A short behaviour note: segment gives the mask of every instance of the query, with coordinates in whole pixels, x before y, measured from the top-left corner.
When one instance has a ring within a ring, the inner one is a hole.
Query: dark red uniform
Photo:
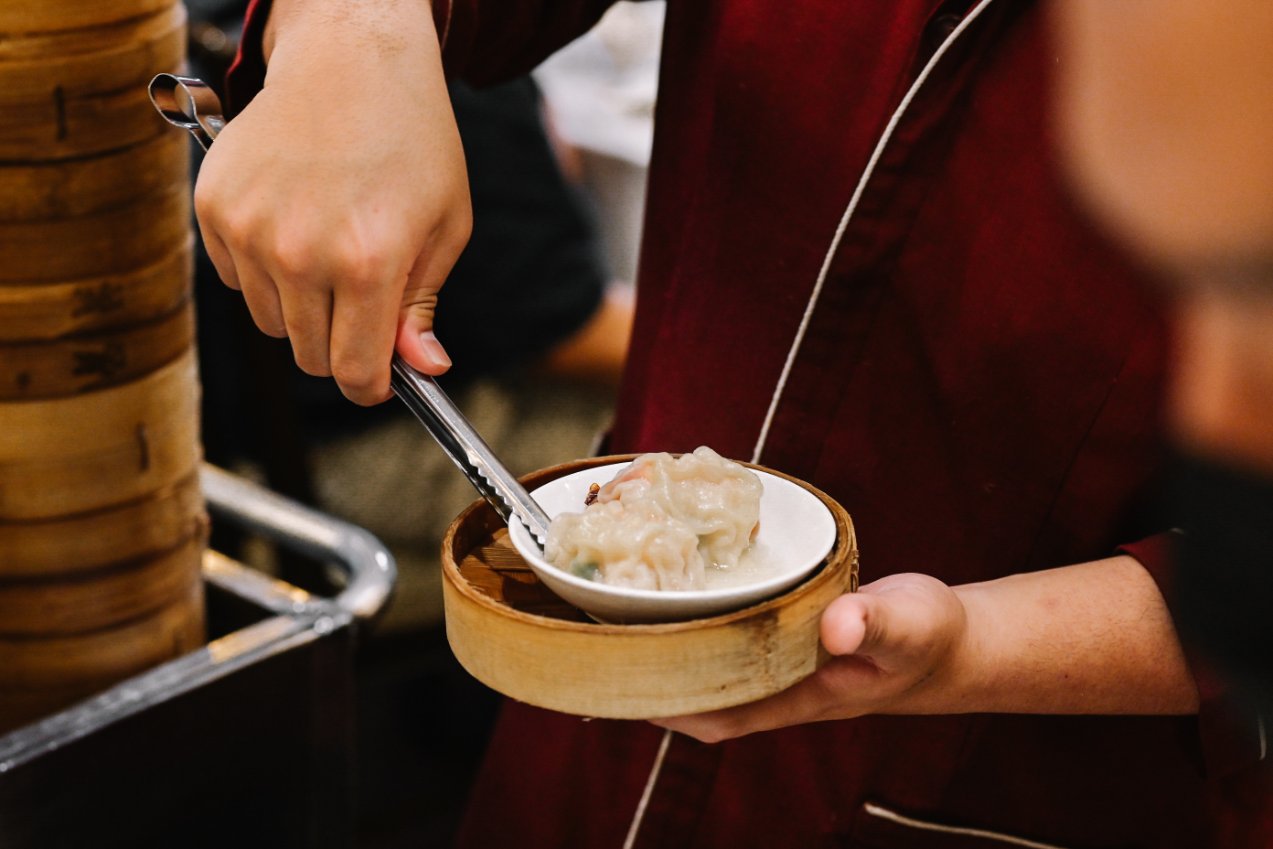
[[[971,10],[967,1],[777,2],[770,0],[672,0],[668,12],[634,342],[610,447],[615,451],[688,450],[704,443],[731,457],[751,459],[774,398],[779,395],[759,461],[808,480],[835,496],[853,515],[861,543],[863,580],[913,570],[956,584],[1109,556],[1122,545],[1171,527],[1152,507],[1166,341],[1161,314],[1128,265],[1079,221],[1057,180],[1047,116],[1050,73],[1056,61],[1039,3],[995,0],[974,16],[916,86],[934,54]],[[1028,716],[873,717],[790,728],[713,746],[674,738],[635,844],[642,847],[973,847],[1006,845],[991,832],[1062,847],[1273,847],[1258,724],[1238,725],[1237,747],[1222,750],[1200,727],[1211,719]],[[465,846],[620,847],[663,733],[643,723],[593,722],[509,704],[494,737],[464,832]],[[435,0],[448,68],[478,81],[522,70],[590,24],[607,4],[518,0]],[[1161,579],[1163,565],[1153,542],[1130,549]],[[851,200],[852,213],[823,276],[824,259]],[[249,51],[237,82],[250,86],[258,58]],[[805,332],[795,343],[821,277]]]

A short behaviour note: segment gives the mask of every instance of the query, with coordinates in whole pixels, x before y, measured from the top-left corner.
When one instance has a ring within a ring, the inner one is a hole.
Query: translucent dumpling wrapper
[[[564,570],[609,584],[644,589],[677,590],[703,589],[707,569],[733,569],[751,543],[758,528],[762,486],[756,474],[703,446],[678,458],[666,453],[642,455],[599,490],[596,501],[581,512],[561,514],[551,524],[545,553],[548,560]]]

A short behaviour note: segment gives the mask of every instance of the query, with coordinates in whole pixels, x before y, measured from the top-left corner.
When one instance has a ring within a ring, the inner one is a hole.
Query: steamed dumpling
[[[600,489],[596,501],[579,514],[563,514],[552,522],[545,554],[559,568],[614,585],[663,590],[702,589],[706,568],[733,568],[752,540],[758,527],[761,484],[757,475],[704,446],[676,459],[667,453],[643,454]]]

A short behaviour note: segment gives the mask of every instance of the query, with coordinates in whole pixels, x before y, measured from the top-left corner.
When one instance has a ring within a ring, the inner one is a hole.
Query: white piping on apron
[[[838,225],[823,262],[803,316],[772,397],[770,405],[752,454],[751,462],[759,464],[777,408],[818,301],[831,265],[847,226],[854,213],[877,164],[906,110],[938,62],[951,46],[993,0],[982,0],[963,19],[934,53],[908,90],[883,131]]]
[[[982,829],[944,825],[905,816],[870,802],[863,805],[864,812],[871,816],[890,821],[901,826],[927,831],[980,838],[1027,849],[1063,849],[1063,847]]]
[[[916,78],[895,110],[879,139],[839,222],[825,257],[773,394],[766,416],[750,459],[752,463],[759,463],[780,400],[822,290],[832,262],[847,227],[884,150],[909,106],[937,64],[953,44],[994,0],[981,0],[967,14],[935,51]],[[665,730],[640,799],[623,844],[623,849],[633,849],[647,806],[655,787],[673,735],[672,730]]]

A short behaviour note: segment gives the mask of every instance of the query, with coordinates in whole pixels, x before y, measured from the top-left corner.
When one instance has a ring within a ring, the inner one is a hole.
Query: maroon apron
[[[847,506],[859,531],[863,580],[916,570],[956,584],[1106,557],[1121,545],[1171,527],[1152,501],[1167,341],[1159,307],[1128,264],[1079,220],[1058,181],[1047,118],[1049,73],[1057,60],[1037,3],[996,0],[948,42],[972,3],[923,1],[796,3],[765,0],[672,0],[668,11],[634,340],[610,445],[612,451],[685,451],[706,443],[727,456],[750,459],[770,418],[759,461],[811,481]],[[871,717],[779,730],[712,746],[674,737],[653,787],[634,844],[641,847],[1235,847],[1273,846],[1267,772],[1218,769],[1195,718],[975,716]],[[641,722],[590,721],[509,703],[497,728],[460,839],[468,847],[623,847],[663,732]],[[519,71],[591,23],[606,3],[436,0],[448,68],[479,80]],[[250,36],[237,84],[250,90],[256,65]],[[1157,577],[1164,567],[1150,545],[1132,549]],[[848,205],[853,208],[824,272],[824,262]],[[1259,756],[1254,725],[1244,758]]]

